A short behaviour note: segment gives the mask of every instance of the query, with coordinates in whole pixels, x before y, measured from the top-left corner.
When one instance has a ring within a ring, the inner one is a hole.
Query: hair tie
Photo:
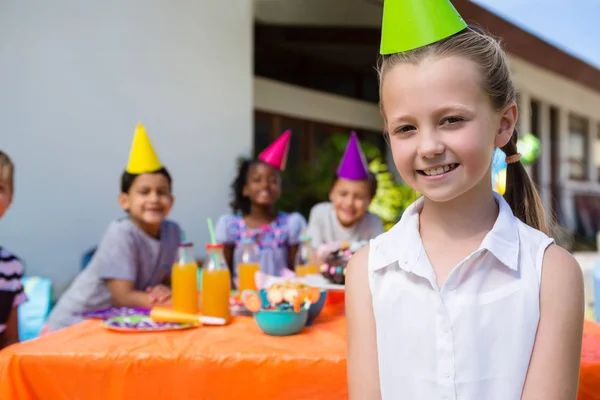
[[[515,154],[508,156],[506,156],[505,159],[506,164],[511,164],[519,162],[521,160],[522,156],[519,152]]]

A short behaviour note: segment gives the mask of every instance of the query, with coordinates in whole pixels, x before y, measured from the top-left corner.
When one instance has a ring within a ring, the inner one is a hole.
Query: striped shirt
[[[10,316],[12,309],[25,302],[27,298],[21,283],[21,279],[23,275],[23,267],[21,261],[14,255],[4,248],[0,247],[0,333],[4,332],[6,328],[6,324]]]

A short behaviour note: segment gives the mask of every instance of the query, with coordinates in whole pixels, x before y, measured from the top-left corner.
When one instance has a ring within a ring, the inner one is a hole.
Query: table
[[[584,329],[580,373],[580,379],[578,400],[600,400],[600,324],[587,320],[584,322]]]
[[[346,338],[344,317],[323,315],[319,317],[319,322],[292,337],[270,337],[262,333],[251,317],[238,317],[227,327],[201,327],[184,331],[156,333],[119,333],[106,330],[99,321],[86,321],[49,335],[10,347],[0,353],[0,398],[25,400],[30,399],[49,400],[72,399],[171,399],[303,399],[326,400],[347,399],[346,374]]]
[[[188,331],[140,334],[108,332],[98,321],[87,321],[44,337],[9,347],[0,353],[0,398],[5,399],[111,399],[154,398],[211,399],[316,399],[347,399],[346,374],[346,337],[344,316],[321,315],[314,327],[307,328],[299,335],[281,338],[265,336],[250,317],[237,317],[229,327],[202,327]],[[580,384],[578,400],[600,400],[600,325],[586,320],[584,330]]]

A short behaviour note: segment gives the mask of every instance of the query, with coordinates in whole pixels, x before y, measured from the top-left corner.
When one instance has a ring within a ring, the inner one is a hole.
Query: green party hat
[[[434,43],[456,34],[468,26],[449,0],[385,0],[383,14],[380,54],[384,55],[408,51]]]

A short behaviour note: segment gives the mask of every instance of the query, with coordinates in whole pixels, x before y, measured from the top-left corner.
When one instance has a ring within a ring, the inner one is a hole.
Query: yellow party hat
[[[143,124],[138,124],[135,131],[130,153],[129,159],[126,171],[131,174],[139,174],[153,172],[160,170],[162,166],[160,161],[154,150]]]

